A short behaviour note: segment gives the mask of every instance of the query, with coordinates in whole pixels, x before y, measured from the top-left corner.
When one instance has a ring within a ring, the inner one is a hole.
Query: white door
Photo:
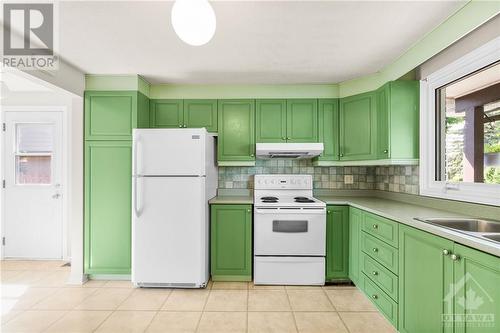
[[[9,258],[46,259],[62,259],[63,231],[62,168],[62,112],[38,111],[6,111],[4,115],[5,126],[4,139],[4,178],[5,182],[4,197],[4,257]]]

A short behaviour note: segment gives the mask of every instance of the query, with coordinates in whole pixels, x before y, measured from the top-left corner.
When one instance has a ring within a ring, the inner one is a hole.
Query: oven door
[[[254,255],[280,256],[325,256],[326,228],[326,208],[269,208],[255,208],[254,213]]]

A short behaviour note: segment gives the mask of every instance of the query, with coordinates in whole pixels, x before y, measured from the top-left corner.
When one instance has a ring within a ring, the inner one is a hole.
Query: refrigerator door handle
[[[137,154],[138,146],[138,138],[136,137],[134,141],[134,148],[133,146],[134,153],[133,160],[134,176],[133,174],[134,182],[134,190],[133,197],[134,205],[133,203],[134,208],[134,212],[136,217],[139,217],[140,214],[138,206],[138,188],[137,190],[138,184],[138,178],[139,178],[137,170],[137,158],[138,152]]]

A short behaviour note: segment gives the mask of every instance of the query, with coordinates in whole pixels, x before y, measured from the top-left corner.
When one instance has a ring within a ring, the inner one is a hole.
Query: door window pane
[[[51,184],[51,156],[29,156],[18,155],[16,158],[16,184]]]
[[[16,151],[19,153],[51,153],[53,150],[53,124],[40,124],[32,123],[22,124],[16,124]]]
[[[436,103],[438,136],[436,150],[437,154],[436,159],[436,180],[456,182],[487,183],[500,184],[500,64],[497,63],[436,90]]]

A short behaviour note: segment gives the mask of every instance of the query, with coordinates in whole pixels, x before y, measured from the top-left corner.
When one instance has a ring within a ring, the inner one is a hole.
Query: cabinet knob
[[[282,140],[286,140],[286,137],[282,137]]]
[[[453,254],[449,257],[454,261],[458,261],[460,258],[460,256],[455,254]]]
[[[251,211],[251,209],[249,209],[246,211],[250,213]]]
[[[377,276],[378,274],[378,272],[377,271],[373,271],[372,274],[372,275]]]
[[[388,153],[388,149],[386,149],[382,152],[384,153]]]
[[[182,126],[185,128],[188,126],[185,124]]]
[[[374,299],[378,299],[378,297],[375,293],[374,295],[372,295],[373,300]]]
[[[291,140],[291,137],[287,137],[287,140]]]
[[[327,214],[331,214],[331,211],[329,210],[328,209]]]
[[[256,156],[254,154],[250,154],[251,158],[252,157]]]
[[[343,157],[344,156],[343,153],[340,153],[340,157]]]
[[[182,123],[180,126],[179,124],[179,128],[182,128],[183,127]]]
[[[446,249],[445,248],[442,252],[442,254],[446,256],[450,254],[450,251]]]
[[[375,253],[378,252],[378,248],[374,248],[371,250]]]
[[[373,229],[378,229],[378,225],[377,224],[373,224]]]

